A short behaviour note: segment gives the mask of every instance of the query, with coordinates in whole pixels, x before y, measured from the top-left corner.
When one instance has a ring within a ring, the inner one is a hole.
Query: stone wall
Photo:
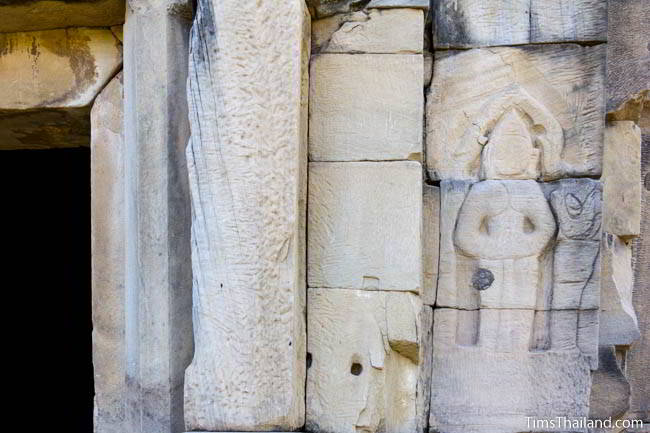
[[[507,433],[560,431],[590,433],[612,431],[571,424],[555,430],[543,422],[562,416],[570,420],[643,419],[650,423],[649,394],[648,156],[649,137],[648,10],[641,0],[510,0],[424,0],[197,0],[0,1],[0,79],[0,116],[0,149],[90,146],[92,154],[93,330],[95,379],[95,432],[304,431],[328,433]]]

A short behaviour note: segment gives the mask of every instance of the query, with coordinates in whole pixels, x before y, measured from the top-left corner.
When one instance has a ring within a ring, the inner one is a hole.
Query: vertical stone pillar
[[[427,279],[427,293],[423,289],[423,193],[422,144],[424,93],[423,51],[425,15],[419,3],[391,1],[373,2],[361,11],[330,16],[313,22],[313,47],[317,54],[311,58],[310,101],[308,252],[308,317],[307,430],[332,433],[379,432],[394,433],[423,431],[426,427],[430,378],[432,310],[422,300],[433,302],[433,285]],[[346,11],[351,1],[316,5],[317,16]],[[427,200],[427,222],[436,207]],[[427,267],[430,278],[435,270]]]
[[[189,98],[192,135],[187,151],[192,203],[193,310],[195,349],[193,361],[186,371],[185,390],[185,422],[187,430],[238,431],[263,431],[296,430],[304,424],[305,336],[305,222],[307,107],[307,68],[309,56],[310,17],[303,0],[222,1],[218,0],[200,0],[191,35]]]
[[[459,432],[586,431],[575,424],[549,425],[564,416],[570,423],[588,416],[592,371],[598,367],[602,193],[603,187],[597,179],[603,170],[604,94],[606,23],[606,2],[512,1],[506,7],[499,1],[442,0],[435,3],[433,79],[427,97],[427,169],[431,178],[440,181],[440,256],[434,325],[430,431]]]
[[[128,2],[124,38],[125,146],[126,258],[126,294],[125,305],[127,364],[126,378],[128,390],[126,431],[148,433],[175,433],[183,430],[183,385],[184,371],[191,358],[192,345],[191,320],[190,207],[186,165],[184,151],[189,135],[185,87],[191,6],[183,0],[132,0]]]
[[[123,121],[123,79],[121,71],[96,98],[91,113],[91,210],[93,353],[95,392],[95,405],[94,424],[96,433],[122,433],[124,429],[126,390],[125,375],[124,292],[125,253],[124,248],[125,235],[124,214],[124,144]]]

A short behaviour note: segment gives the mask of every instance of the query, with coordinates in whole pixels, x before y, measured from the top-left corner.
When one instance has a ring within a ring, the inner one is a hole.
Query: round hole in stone
[[[360,363],[356,362],[353,362],[350,369],[350,373],[353,375],[358,376],[362,373],[363,369],[362,365]]]
[[[307,368],[310,368],[312,364],[312,354],[308,352],[307,351],[306,358],[306,362]]]

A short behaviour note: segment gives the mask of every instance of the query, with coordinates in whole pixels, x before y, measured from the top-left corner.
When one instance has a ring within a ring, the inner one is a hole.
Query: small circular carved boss
[[[482,268],[478,268],[474,273],[472,279],[472,286],[477,290],[482,291],[488,289],[494,281],[494,275],[490,270]]]

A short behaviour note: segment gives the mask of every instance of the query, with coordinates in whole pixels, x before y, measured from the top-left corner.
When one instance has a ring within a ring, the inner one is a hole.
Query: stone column
[[[128,398],[125,429],[130,432],[155,433],[176,433],[183,430],[183,376],[192,354],[191,309],[190,219],[189,191],[184,150],[189,137],[186,92],[188,40],[191,15],[190,3],[180,0],[132,0],[128,2],[124,38],[125,145],[126,261],[126,292],[125,307]]]
[[[186,371],[185,390],[185,423],[187,430],[238,431],[264,431],[295,430],[304,425],[305,337],[305,224],[307,100],[310,18],[303,0],[222,1],[218,0],[200,0],[191,35],[189,98],[192,138],[186,150],[192,201],[193,310],[195,349],[193,361]]]
[[[370,2],[365,9],[355,12],[355,2],[313,2],[315,15],[323,18],[313,22],[313,50],[310,80],[310,109],[308,231],[308,317],[307,430],[332,433],[379,432],[393,433],[422,431],[426,428],[431,350],[432,311],[422,300],[433,302],[433,293],[424,293],[422,245],[423,191],[422,151],[424,72],[423,52],[425,15],[423,2]],[[436,213],[428,196],[426,215]],[[427,267],[429,285],[435,269]]]
[[[91,205],[92,275],[93,359],[95,387],[95,406],[94,425],[96,433],[122,433],[124,429],[126,390],[125,373],[124,292],[125,251],[124,197],[123,77],[121,71],[103,90],[96,98],[91,111]]]
[[[440,252],[434,334],[430,430],[448,433],[545,431],[554,427],[541,424],[557,417],[580,418],[588,416],[591,376],[598,364],[598,316],[599,310],[602,185],[597,179],[603,170],[604,92],[606,24],[606,1],[568,2],[541,0],[510,1],[506,8],[501,1],[442,0],[435,3],[433,79],[427,97],[427,169],[432,180],[440,181]],[[585,431],[579,427],[563,425],[554,428],[563,431]]]

